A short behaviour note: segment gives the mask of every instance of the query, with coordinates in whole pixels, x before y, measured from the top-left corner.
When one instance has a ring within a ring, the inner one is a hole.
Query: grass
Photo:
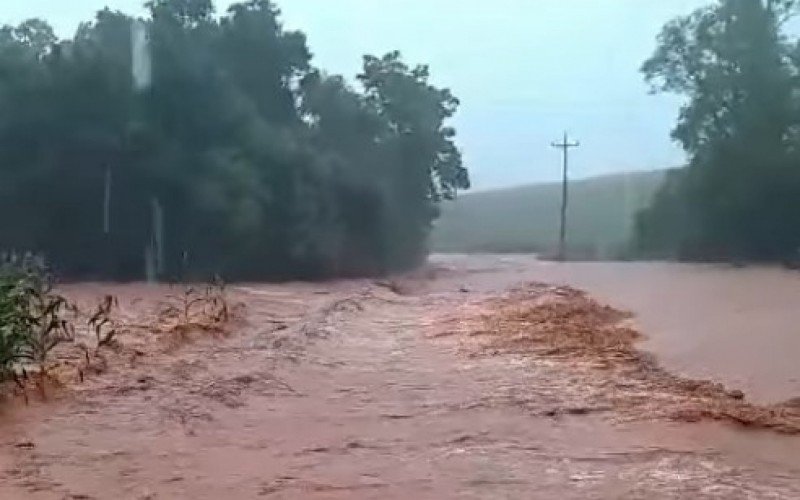
[[[561,186],[558,182],[466,194],[455,201],[444,204],[441,218],[436,224],[432,237],[432,249],[437,253],[552,253],[557,246],[559,230]],[[568,215],[568,253],[575,258],[600,259],[615,258],[625,254],[632,234],[634,215],[642,208],[648,205],[664,178],[666,170],[611,175],[575,181],[570,184],[570,203]]]

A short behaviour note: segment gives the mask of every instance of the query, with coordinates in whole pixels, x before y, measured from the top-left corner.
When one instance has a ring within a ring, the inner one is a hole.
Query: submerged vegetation
[[[4,395],[4,389],[16,387],[27,400],[27,389],[30,383],[34,383],[45,398],[45,385],[62,383],[63,375],[83,381],[87,372],[100,373],[110,365],[108,354],[118,360],[130,359],[131,348],[117,338],[123,333],[143,332],[172,346],[180,345],[194,333],[226,334],[230,326],[242,316],[242,305],[231,303],[224,283],[219,279],[210,282],[201,293],[187,286],[180,295],[172,296],[143,322],[130,323],[121,310],[118,298],[107,294],[84,310],[54,290],[52,276],[39,258],[28,255],[21,257],[12,254],[0,260],[0,396]],[[134,349],[133,357],[144,354]]]
[[[160,277],[282,279],[382,273],[415,265],[425,254],[430,225],[437,216],[439,201],[470,185],[448,121],[460,103],[449,91],[430,84],[428,66],[407,66],[397,51],[379,57],[366,55],[355,86],[314,66],[304,33],[283,29],[277,7],[269,0],[247,0],[217,15],[211,0],[151,0],[146,20],[105,9],[80,27],[71,40],[59,40],[45,20],[33,20],[0,29],[0,227],[0,247],[44,252],[60,274],[72,278],[137,279],[146,269]]]

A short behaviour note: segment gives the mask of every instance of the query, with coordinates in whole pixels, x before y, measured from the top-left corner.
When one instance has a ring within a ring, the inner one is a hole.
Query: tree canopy
[[[672,174],[651,207],[640,214],[637,223],[639,248],[647,253],[697,259],[777,260],[793,257],[800,246],[800,228],[796,223],[800,214],[800,51],[800,44],[786,35],[784,24],[798,10],[795,0],[720,0],[687,16],[672,20],[661,30],[655,54],[643,64],[642,71],[655,92],[672,92],[687,97],[672,135],[691,158],[688,167]]]
[[[268,0],[246,0],[217,15],[211,0],[152,0],[146,4],[151,15],[141,20],[106,8],[79,28],[71,40],[59,40],[45,20],[33,20],[0,29],[0,248],[44,252],[61,273],[70,277],[133,279],[142,276],[146,254],[157,249],[163,278],[184,274],[200,277],[218,273],[232,279],[284,279],[382,273],[415,265],[425,255],[427,238],[439,202],[470,186],[455,139],[455,130],[446,124],[459,105],[450,91],[430,84],[428,66],[408,66],[397,51],[381,57],[366,56],[355,86],[314,66],[304,33],[284,29],[277,6]]]

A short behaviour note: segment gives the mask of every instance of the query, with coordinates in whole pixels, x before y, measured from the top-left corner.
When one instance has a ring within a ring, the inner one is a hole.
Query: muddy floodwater
[[[634,313],[638,324],[647,337],[642,347],[655,353],[668,369],[693,377],[715,379],[742,390],[751,398],[763,402],[777,402],[800,397],[800,272],[768,267],[735,268],[722,265],[696,265],[665,263],[566,263],[539,262],[528,256],[451,256],[438,258],[468,267],[492,267],[517,272],[507,280],[533,280],[570,285],[587,290],[599,300]]]
[[[120,324],[135,325],[121,334],[119,352],[110,355],[103,366],[81,377],[65,372],[64,388],[51,388],[46,403],[32,393],[26,406],[18,395],[0,402],[0,499],[35,499],[468,498],[800,498],[800,437],[790,432],[798,421],[792,405],[779,405],[800,396],[800,275],[778,270],[656,264],[552,264],[521,256],[434,256],[428,269],[389,281],[353,280],[321,284],[237,285],[228,290],[230,302],[243,304],[243,318],[222,335],[183,333],[177,338],[147,328],[147,318],[174,289],[162,286],[78,284],[63,289],[75,301],[84,305],[109,292],[118,297]],[[787,426],[760,425],[729,412],[726,405],[756,411]],[[555,339],[549,345],[533,334],[520,340],[518,333],[527,329],[524,314]],[[602,343],[605,333],[625,341],[624,359]],[[561,326],[580,332],[568,350],[558,336]],[[589,293],[540,284],[531,289],[529,282],[565,284]],[[574,343],[585,337],[596,343],[591,350]],[[515,317],[494,317],[509,308]],[[504,309],[494,308],[500,296]]]

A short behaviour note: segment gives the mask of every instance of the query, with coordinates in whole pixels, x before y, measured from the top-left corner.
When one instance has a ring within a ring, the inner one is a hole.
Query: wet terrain
[[[513,285],[527,281],[568,282],[635,314],[634,321],[650,338],[642,345],[691,373],[704,355],[705,331],[725,309],[720,305],[705,318],[689,296],[684,321],[700,321],[698,329],[676,336],[671,350],[668,336],[678,331],[680,303],[663,304],[664,312],[637,309],[638,292],[624,292],[637,279],[648,279],[662,287],[679,273],[623,266],[607,272],[602,268],[546,265],[524,257],[436,257],[430,272],[389,282],[351,281],[326,284],[240,285],[231,292],[232,299],[246,304],[246,320],[225,337],[198,336],[177,344],[142,333],[121,340],[135,347],[136,356],[53,394],[48,403],[5,401],[0,419],[0,498],[71,499],[410,498],[800,498],[800,437],[700,418],[694,424],[646,414],[629,414],[614,406],[621,387],[610,377],[595,384],[576,358],[554,359],[526,351],[483,354],[464,345],[454,325],[468,325],[472,308],[495,298]],[[768,387],[775,380],[787,380],[781,389],[758,397],[789,399],[792,369],[765,371],[770,362],[757,360],[734,369],[716,357],[705,364],[709,373],[720,367],[718,379],[729,385],[731,374],[742,374],[752,387]],[[114,286],[125,314],[135,318],[170,291],[162,287]],[[101,285],[75,285],[65,292],[80,301],[108,291]],[[743,314],[730,324],[744,328],[766,311]],[[731,333],[731,353],[753,348]],[[773,342],[776,360],[795,338],[787,334],[787,345]],[[789,323],[796,310],[775,306]],[[739,307],[760,307],[736,295]],[[630,278],[619,278],[628,269],[634,269]]]
[[[540,262],[528,256],[450,256],[446,260],[466,268],[493,267],[500,270],[491,281],[499,285],[508,284],[499,278],[516,271],[515,279],[570,285],[586,290],[599,300],[635,314],[635,321],[646,337],[643,347],[657,354],[661,362],[671,371],[698,378],[713,378],[745,391],[750,398],[763,402],[776,402],[800,397],[800,272],[773,267],[751,267],[739,269],[724,265],[694,265],[663,263],[567,263]]]

